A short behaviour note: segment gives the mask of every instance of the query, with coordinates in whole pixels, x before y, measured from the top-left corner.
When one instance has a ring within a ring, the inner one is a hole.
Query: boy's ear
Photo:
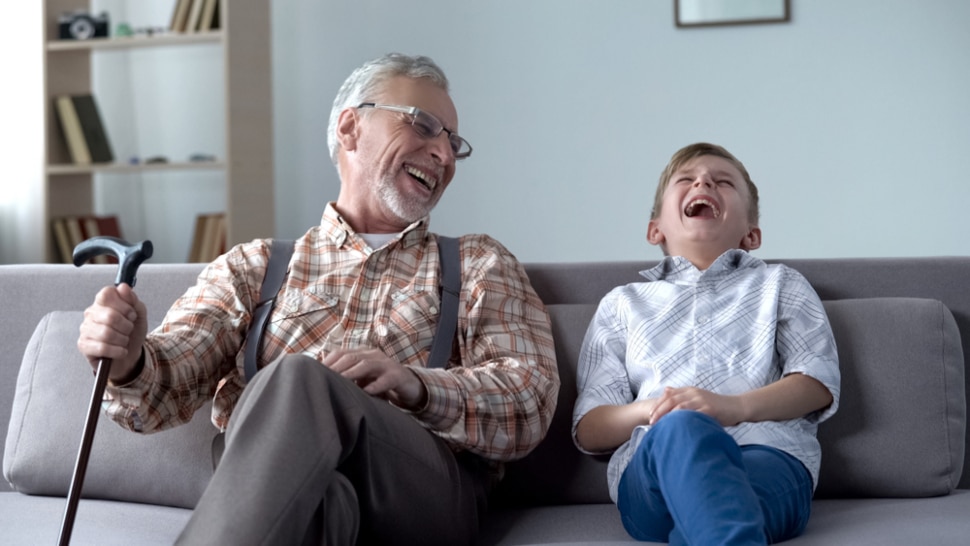
[[[739,245],[742,250],[750,251],[758,249],[761,245],[762,241],[762,234],[760,228],[756,226],[752,226],[748,233],[744,236]]]
[[[352,108],[345,108],[339,115],[336,127],[336,136],[341,148],[348,151],[355,150],[357,141],[359,136],[359,120],[356,109]]]
[[[649,221],[646,239],[650,244],[657,245],[662,245],[665,241],[665,237],[660,228],[658,219],[653,219]]]

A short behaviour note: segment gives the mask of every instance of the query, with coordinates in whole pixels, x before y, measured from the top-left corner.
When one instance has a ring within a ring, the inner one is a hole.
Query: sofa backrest
[[[928,496],[944,494],[955,487],[970,488],[968,462],[966,357],[970,354],[970,258],[784,260],[786,264],[800,271],[814,286],[829,313],[839,350],[843,377],[842,406],[837,414],[819,427],[819,438],[822,445],[822,465],[817,493],[818,497]],[[582,455],[573,447],[570,435],[572,405],[576,395],[575,368],[580,344],[597,302],[613,287],[642,279],[637,274],[657,262],[533,263],[526,266],[531,280],[552,316],[562,382],[558,409],[547,439],[530,456],[509,465],[495,500],[501,504],[546,504],[609,501],[604,477],[608,458]]]
[[[892,259],[785,260],[804,274],[826,302],[843,362],[843,391],[841,412],[820,427],[819,437],[823,445],[823,464],[818,493],[822,496],[907,496],[945,493],[962,474],[958,487],[970,489],[970,471],[966,471],[966,390],[965,355],[970,355],[970,258],[910,258]],[[569,433],[575,389],[575,363],[585,330],[600,298],[612,287],[640,280],[636,272],[652,266],[653,262],[600,262],[592,263],[527,264],[526,269],[537,292],[547,304],[553,323],[562,381],[559,407],[547,440],[524,460],[510,464],[497,501],[513,503],[609,502],[605,481],[606,458],[581,455],[572,445]],[[100,287],[113,281],[116,266],[22,265],[0,267],[0,299],[5,305],[0,317],[0,433],[5,437],[18,373],[27,343],[42,317],[52,310],[84,310]],[[145,264],[139,272],[137,289],[149,308],[149,321],[159,321],[167,308],[195,279],[201,264]],[[209,416],[201,411],[193,420],[207,422]],[[76,439],[66,439],[76,445],[82,431],[79,423]],[[905,466],[914,460],[919,473]],[[935,351],[936,358],[921,358]]]

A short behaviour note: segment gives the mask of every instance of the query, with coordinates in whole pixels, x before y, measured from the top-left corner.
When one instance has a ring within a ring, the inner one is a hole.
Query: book
[[[81,222],[79,217],[73,216],[63,218],[63,219],[69,238],[72,257],[73,255],[73,250],[78,245],[85,240],[83,232],[81,228]]]
[[[58,257],[61,263],[73,263],[73,247],[63,218],[54,218],[52,221],[52,230],[58,252]]]
[[[115,215],[100,215],[91,217],[97,225],[97,229],[100,236],[108,236],[123,239],[120,227],[119,218]],[[104,263],[114,264],[118,263],[117,257],[110,255],[106,255],[102,257],[105,259]]]
[[[188,18],[189,10],[192,0],[177,0],[173,12],[170,24],[170,31],[175,32],[184,32]]]
[[[97,222],[99,231],[101,235],[115,237],[123,240],[118,217],[114,215],[108,215],[106,216],[96,216],[95,218]]]
[[[213,245],[213,254],[211,257],[210,261],[220,256],[226,252],[227,224],[227,219],[225,213],[220,213],[217,218],[217,223]]]
[[[225,213],[211,213],[197,215],[194,233],[188,260],[191,263],[206,263],[210,262],[225,252],[226,248],[226,236],[227,226]]]
[[[217,217],[214,215],[207,215],[205,221],[202,239],[202,243],[197,261],[205,263],[211,261],[211,257],[214,252],[214,244],[217,226]]]
[[[83,241],[100,235],[98,223],[96,218],[92,216],[86,216],[79,219],[83,236]],[[91,259],[91,263],[106,264],[108,263],[108,257],[105,255],[98,255]]]
[[[210,26],[210,30],[217,30],[221,28],[221,18],[222,2],[225,0],[215,0],[215,6]]]
[[[205,2],[199,22],[198,31],[208,31],[218,27],[218,23],[215,20],[218,11],[217,7],[220,0],[204,0]]]
[[[82,242],[90,238],[100,236],[109,236],[122,238],[118,217],[114,215],[84,215],[80,216],[65,216],[52,219],[52,230],[58,251],[58,256],[63,263],[73,263],[73,252],[75,247]],[[101,255],[92,259],[90,263],[102,263],[113,264],[117,263],[117,258],[112,255]]]
[[[69,95],[60,95],[55,98],[55,103],[57,115],[64,138],[73,163],[80,165],[90,165],[92,160],[73,101]]]
[[[197,32],[199,29],[199,25],[206,0],[192,0],[191,8],[186,26],[185,32]]]
[[[91,163],[104,163],[113,161],[114,157],[94,96],[90,94],[80,94],[70,96],[90,155]]]
[[[205,231],[206,215],[197,215],[193,235],[193,237],[187,261],[190,263],[199,263],[202,249]]]

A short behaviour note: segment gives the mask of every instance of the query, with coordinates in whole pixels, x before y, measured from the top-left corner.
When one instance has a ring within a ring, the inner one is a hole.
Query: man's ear
[[[660,228],[658,219],[653,219],[649,221],[646,239],[650,244],[657,245],[662,245],[665,241],[665,237]]]
[[[760,228],[756,226],[752,226],[747,234],[743,238],[740,243],[739,247],[743,250],[749,251],[758,249],[761,245],[762,241],[762,234]]]
[[[355,108],[345,108],[339,115],[336,127],[336,136],[341,148],[348,151],[355,150],[359,134],[359,117]]]

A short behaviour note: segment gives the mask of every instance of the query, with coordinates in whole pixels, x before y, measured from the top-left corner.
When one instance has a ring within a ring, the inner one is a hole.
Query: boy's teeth
[[[711,208],[712,211],[715,218],[719,217],[720,213],[719,209],[712,203],[705,199],[699,199],[689,203],[684,212],[689,217],[693,217],[695,214],[695,210],[697,206],[701,205],[705,205]]]

